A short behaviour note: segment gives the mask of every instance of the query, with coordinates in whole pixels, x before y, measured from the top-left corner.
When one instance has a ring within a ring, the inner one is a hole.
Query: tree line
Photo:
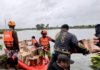
[[[35,28],[19,28],[15,29],[16,31],[27,30],[36,30],[49,29],[60,29],[60,27],[58,27],[58,25],[55,27],[50,27],[49,24],[45,24],[41,23],[42,24],[37,24]],[[95,25],[83,25],[77,26],[79,25],[75,26],[70,26],[70,29],[78,29],[91,28],[95,28]],[[4,34],[2,33],[6,30],[4,29],[0,29],[0,34]]]
[[[49,24],[46,24],[46,25],[42,23],[43,24],[37,24],[36,27],[38,30],[43,29],[60,29],[60,27],[58,27],[58,25],[55,27],[49,27]],[[82,25],[78,26],[70,26],[71,29],[76,28],[74,29],[81,28],[95,28],[95,25]]]

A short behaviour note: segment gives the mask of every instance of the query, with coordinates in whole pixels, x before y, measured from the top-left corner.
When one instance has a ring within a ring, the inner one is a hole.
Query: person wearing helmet
[[[18,42],[17,32],[14,30],[15,26],[15,22],[11,21],[8,22],[9,30],[8,31],[4,31],[4,36],[3,37],[5,38],[3,38],[5,46],[6,46],[7,50],[7,58],[8,56],[7,62],[7,66],[8,70],[10,70],[10,61],[13,54],[14,57],[15,62],[14,60],[15,63],[15,66],[17,70],[19,70],[18,59],[19,43]]]
[[[42,36],[39,40],[40,44],[43,48],[40,53],[40,60],[42,65],[43,63],[43,56],[45,56],[45,52],[46,52],[46,56],[47,55],[50,61],[51,55],[50,50],[50,46],[49,41],[55,42],[56,41],[48,36],[47,35],[47,31],[46,30],[42,30],[41,32]]]

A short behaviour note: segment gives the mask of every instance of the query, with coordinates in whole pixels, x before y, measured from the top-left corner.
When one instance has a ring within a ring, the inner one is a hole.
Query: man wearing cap
[[[54,51],[52,55],[52,57],[49,63],[47,70],[49,70],[51,68],[50,64],[51,66],[53,62],[56,62],[58,54],[59,55],[60,54],[64,54],[70,58],[70,53],[72,45],[73,46],[75,46],[77,50],[79,50],[85,53],[86,54],[90,53],[89,52],[89,50],[84,47],[81,43],[79,43],[75,35],[67,31],[69,30],[69,26],[66,24],[65,24],[61,26],[61,31],[60,32],[56,34],[55,39]],[[66,69],[70,70],[70,66]]]
[[[66,55],[62,54],[60,54],[57,59],[57,62],[55,62],[52,64],[52,68],[49,70],[66,70],[66,68],[70,65],[68,64],[73,64],[74,62],[74,61],[69,59]]]

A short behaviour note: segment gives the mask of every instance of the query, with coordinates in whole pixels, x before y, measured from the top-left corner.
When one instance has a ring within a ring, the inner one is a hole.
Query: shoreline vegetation
[[[1,37],[0,35],[0,39],[3,39],[2,35]]]
[[[0,55],[0,69],[7,69],[7,54],[5,53],[6,54]],[[13,59],[11,59],[10,62],[10,66],[12,70],[15,70],[16,69],[15,66]],[[21,68],[19,67],[19,69],[23,69]]]
[[[49,27],[49,24],[45,25],[46,24],[37,24],[35,28],[18,28],[14,29],[17,31],[28,30],[41,30],[46,29],[47,30],[56,29],[60,29],[60,27],[58,27],[58,25],[55,27]],[[83,25],[79,26],[70,26],[70,29],[86,29],[95,28],[95,25]],[[6,30],[4,29],[0,29],[0,34],[4,34],[2,33]]]

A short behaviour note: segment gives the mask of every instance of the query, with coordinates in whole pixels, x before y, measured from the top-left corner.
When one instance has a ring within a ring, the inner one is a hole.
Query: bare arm
[[[32,46],[34,44],[31,44],[27,46]]]
[[[24,40],[27,41],[33,41],[31,40]]]

